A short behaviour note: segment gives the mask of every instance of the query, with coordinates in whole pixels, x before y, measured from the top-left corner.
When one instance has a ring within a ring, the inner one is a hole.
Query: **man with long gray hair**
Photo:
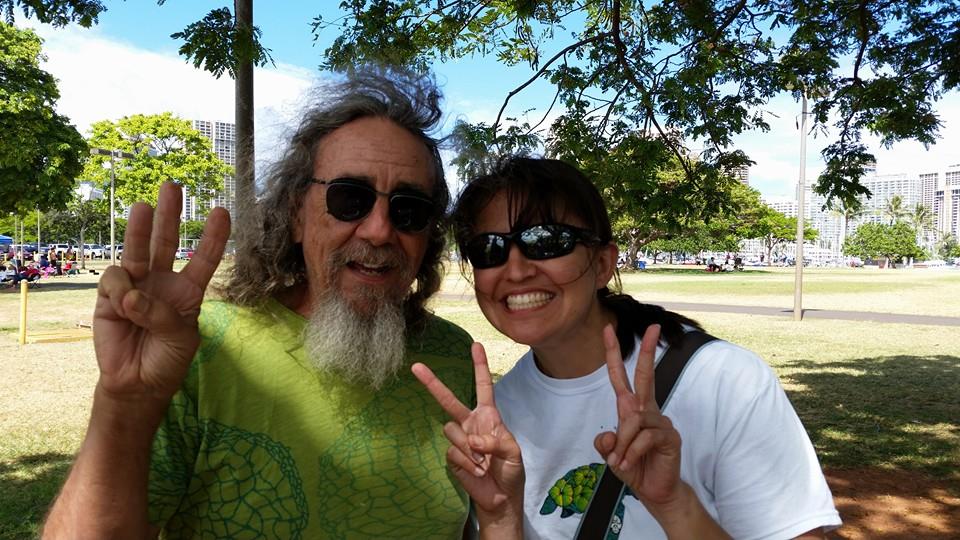
[[[240,208],[244,220],[236,235],[236,259],[219,291],[221,299],[201,302],[230,232],[229,217],[222,209],[212,209],[197,253],[180,273],[172,272],[181,203],[180,189],[171,183],[161,187],[156,212],[144,204],[133,205],[127,229],[122,267],[110,267],[100,280],[93,335],[100,370],[88,434],[43,530],[46,538],[154,538],[162,529],[168,538],[346,538],[351,537],[460,538],[467,511],[466,496],[445,471],[444,413],[409,372],[414,361],[428,364],[466,402],[473,402],[470,338],[463,330],[426,312],[425,302],[441,285],[440,259],[444,249],[443,221],[449,197],[436,140],[429,135],[440,119],[439,96],[432,79],[391,71],[359,70],[323,94],[323,102],[307,113],[282,160],[274,167],[254,208]]]

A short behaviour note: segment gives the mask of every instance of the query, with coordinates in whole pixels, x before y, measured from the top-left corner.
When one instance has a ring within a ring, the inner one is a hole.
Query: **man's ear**
[[[597,255],[594,262],[596,270],[596,288],[599,289],[607,286],[614,274],[618,257],[618,248],[616,244],[611,242],[610,244],[598,248]]]

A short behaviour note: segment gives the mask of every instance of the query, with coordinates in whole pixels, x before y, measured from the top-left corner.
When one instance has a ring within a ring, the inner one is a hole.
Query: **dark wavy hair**
[[[580,226],[594,233],[600,240],[593,249],[610,244],[613,240],[612,228],[605,204],[599,191],[577,168],[563,161],[523,156],[510,156],[501,160],[492,172],[471,180],[460,195],[451,216],[454,233],[462,264],[466,264],[466,246],[477,232],[476,223],[479,215],[495,196],[502,193],[506,194],[508,215],[515,216],[511,231],[521,230],[529,226],[541,223],[560,222],[564,216],[574,216],[583,222]],[[632,297],[623,293],[619,273],[615,271],[613,285],[600,288],[597,293],[601,305],[617,316],[617,333],[623,355],[628,356],[634,347],[635,335],[642,335],[649,324],[661,324],[661,337],[671,345],[678,345],[684,333],[684,324],[702,330],[697,322],[656,305],[640,303]]]
[[[310,187],[318,144],[325,136],[349,122],[366,117],[386,118],[404,128],[421,140],[433,158],[434,178],[432,197],[442,214],[433,220],[428,230],[429,240],[423,261],[417,272],[414,289],[405,302],[406,319],[412,329],[421,326],[426,316],[425,302],[440,288],[442,277],[441,257],[445,247],[445,213],[451,200],[438,148],[439,141],[430,135],[438,126],[441,116],[440,103],[441,95],[432,76],[385,68],[363,68],[350,71],[343,81],[320,91],[317,104],[306,112],[282,159],[270,168],[262,192],[252,208],[239,208],[241,221],[234,236],[237,246],[235,262],[219,292],[229,301],[242,305],[255,305],[305,279],[305,263],[301,245],[293,241],[295,222],[306,192]]]

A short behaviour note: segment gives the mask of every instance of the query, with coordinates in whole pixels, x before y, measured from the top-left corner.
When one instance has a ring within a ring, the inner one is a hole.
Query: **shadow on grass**
[[[74,459],[73,455],[52,452],[40,454],[20,456],[13,460],[0,462],[0,540],[27,539],[37,537],[43,519],[50,505],[63,482]]]
[[[784,382],[801,386],[788,393],[815,446],[824,467],[850,469],[878,467],[920,471],[939,479],[952,480],[954,494],[960,494],[960,427],[960,357],[947,355],[930,356],[894,356],[827,362],[801,360],[782,364]]]

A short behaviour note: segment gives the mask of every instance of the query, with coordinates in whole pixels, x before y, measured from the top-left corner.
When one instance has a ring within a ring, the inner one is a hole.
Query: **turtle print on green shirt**
[[[207,449],[197,456],[196,472],[189,480],[190,484],[180,507],[166,524],[166,538],[273,538],[300,539],[307,523],[308,515],[306,499],[298,472],[288,449],[263,434],[253,433],[210,420],[202,420],[200,428],[206,433]],[[199,523],[206,530],[193,530]]]

